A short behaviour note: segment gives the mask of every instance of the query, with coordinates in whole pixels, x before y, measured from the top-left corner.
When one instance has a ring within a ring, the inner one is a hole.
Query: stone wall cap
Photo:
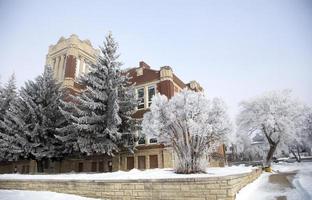
[[[107,183],[144,183],[161,182],[159,183],[168,182],[200,182],[221,181],[226,181],[239,178],[250,175],[257,172],[257,171],[261,169],[253,169],[252,172],[247,172],[239,174],[232,175],[218,176],[204,177],[178,178],[170,178],[148,179],[102,179],[104,180],[98,179],[91,180],[81,179],[0,179],[0,181],[17,182],[21,181],[22,182],[32,181],[33,182],[65,182],[63,181],[70,182],[77,182],[77,183],[81,182],[86,183],[84,182]]]

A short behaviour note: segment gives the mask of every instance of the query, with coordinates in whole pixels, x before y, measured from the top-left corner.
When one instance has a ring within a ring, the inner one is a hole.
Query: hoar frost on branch
[[[12,152],[14,152],[14,147],[12,147],[11,140],[15,139],[14,138],[14,137],[8,135],[5,128],[6,126],[5,122],[7,121],[6,117],[6,113],[10,110],[12,110],[11,108],[11,104],[16,100],[18,96],[17,95],[15,79],[15,75],[13,73],[6,85],[2,88],[0,84],[0,161],[3,160],[10,160],[14,159],[12,155]]]
[[[263,95],[241,103],[241,110],[237,118],[238,130],[239,134],[243,134],[247,137],[253,134],[262,134],[266,138],[269,148],[265,161],[265,166],[270,166],[274,154],[276,150],[287,149],[289,144],[291,143],[296,136],[296,132],[300,127],[297,126],[298,122],[302,120],[304,106],[298,101],[293,98],[288,90],[282,91],[274,91],[266,93]]]
[[[215,99],[211,102],[203,93],[186,90],[184,90],[168,100],[166,96],[158,94],[153,97],[150,112],[145,114],[142,125],[144,134],[158,137],[159,141],[165,143],[172,145],[178,159],[176,167],[176,173],[194,173],[203,172],[205,166],[202,165],[205,156],[211,146],[224,139],[227,133],[229,133],[231,129],[231,124],[227,115],[224,103],[219,99]]]

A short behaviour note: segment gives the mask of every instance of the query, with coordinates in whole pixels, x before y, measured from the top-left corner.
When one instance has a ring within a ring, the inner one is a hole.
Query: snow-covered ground
[[[237,195],[236,200],[247,200],[251,199],[256,200],[274,200],[278,197],[282,197],[283,196],[287,198],[287,200],[312,200],[312,162],[304,162],[302,163],[287,163],[275,164],[272,166],[273,172],[273,176],[280,173],[291,174],[295,174],[294,176],[292,175],[285,176],[291,185],[290,187],[283,185],[275,183],[269,180],[272,173],[264,173],[256,180],[252,183],[243,188]]]
[[[0,190],[0,200],[97,200],[92,198],[87,198],[75,195],[72,195],[60,193],[51,192],[39,191],[32,191],[14,190]]]
[[[119,171],[110,173],[69,173],[65,174],[45,175],[35,175],[13,174],[4,174],[0,175],[0,179],[4,180],[5,179],[16,179],[23,180],[27,179],[40,180],[121,180],[152,179],[157,179],[180,178],[184,178],[207,177],[211,177],[232,175],[245,173],[250,172],[254,168],[250,167],[246,167],[242,165],[240,166],[236,166],[220,168],[207,168],[207,174],[178,174],[174,173],[173,169],[151,169],[142,171],[135,169],[127,172],[123,171]]]

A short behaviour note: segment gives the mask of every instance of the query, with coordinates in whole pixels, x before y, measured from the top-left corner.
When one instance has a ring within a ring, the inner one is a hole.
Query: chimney
[[[150,66],[143,61],[140,61],[139,64],[139,68],[143,68],[150,69]]]

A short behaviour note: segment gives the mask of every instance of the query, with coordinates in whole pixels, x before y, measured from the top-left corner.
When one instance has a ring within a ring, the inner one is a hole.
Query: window
[[[149,108],[152,102],[152,99],[155,94],[155,86],[149,86],[148,89],[148,106]]]
[[[138,144],[141,145],[146,143],[145,137],[140,137],[138,141]]]
[[[143,109],[144,107],[145,102],[144,101],[144,88],[141,88],[137,90],[138,104],[138,109]]]
[[[157,143],[157,138],[150,138],[149,143],[154,144],[152,143]]]

